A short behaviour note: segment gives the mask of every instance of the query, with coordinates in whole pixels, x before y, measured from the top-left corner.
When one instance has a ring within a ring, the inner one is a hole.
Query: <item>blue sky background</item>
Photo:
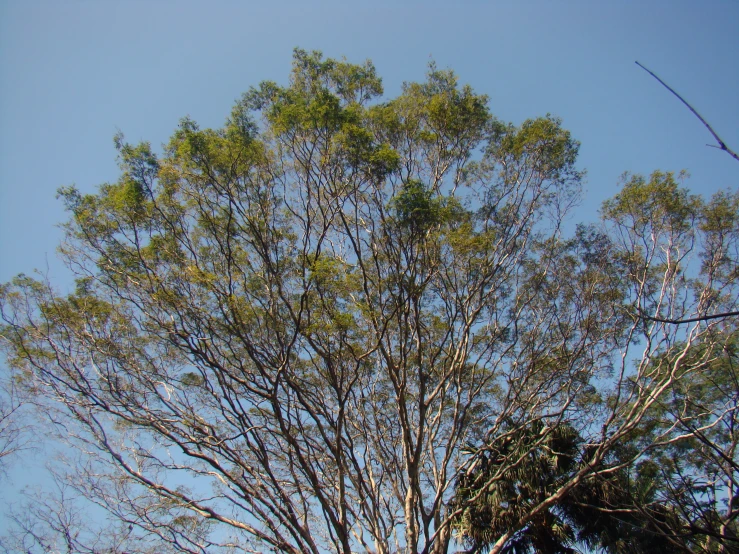
[[[595,219],[601,201],[615,193],[620,173],[689,169],[693,177],[687,184],[698,193],[738,185],[739,164],[717,150],[705,146],[712,138],[688,110],[633,62],[637,59],[663,77],[708,119],[726,142],[739,149],[739,1],[672,1],[372,2],[198,2],[158,0],[142,1],[40,1],[0,0],[0,282],[48,265],[52,279],[69,281],[54,254],[61,235],[55,225],[66,218],[55,196],[57,187],[74,183],[85,192],[118,176],[112,136],[119,128],[130,141],[148,140],[156,147],[167,141],[182,116],[189,115],[203,126],[220,126],[241,93],[264,79],[286,82],[293,48],[320,49],[329,57],[345,56],[352,62],[372,58],[384,80],[387,97],[398,94],[402,81],[422,80],[430,59],[457,72],[461,81],[490,96],[491,109],[499,118],[516,123],[550,112],[559,116],[582,144],[580,162],[588,171],[588,194],[577,219]]]
[[[58,187],[75,183],[85,193],[118,176],[112,137],[119,128],[130,142],[146,140],[156,147],[167,141],[181,117],[189,115],[203,127],[221,125],[240,94],[265,79],[287,82],[293,48],[318,49],[331,58],[345,56],[351,61],[373,60],[383,79],[387,98],[398,94],[403,81],[421,80],[431,58],[442,68],[453,68],[464,83],[489,96],[492,110],[501,120],[516,122],[552,112],[582,142],[580,165],[588,170],[587,198],[575,216],[580,221],[595,220],[600,202],[616,193],[621,173],[688,169],[693,177],[687,184],[694,192],[706,194],[739,185],[739,164],[724,153],[704,145],[713,141],[704,127],[686,108],[633,62],[638,59],[682,94],[714,127],[727,144],[739,150],[739,0],[563,1],[356,2],[346,1],[201,2],[160,0],[96,1],[0,0],[0,283],[39,267],[64,289],[72,281],[54,255],[65,215],[54,195]],[[43,456],[12,466],[7,491],[31,480],[32,468],[43,464]]]

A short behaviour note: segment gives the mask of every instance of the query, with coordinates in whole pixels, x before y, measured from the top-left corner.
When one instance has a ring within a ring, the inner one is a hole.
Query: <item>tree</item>
[[[739,466],[736,454],[739,437],[737,433],[737,400],[739,396],[739,382],[737,378],[737,333],[733,332],[724,338],[724,342],[712,345],[714,352],[707,352],[703,345],[698,345],[689,354],[690,358],[707,360],[702,369],[690,379],[678,380],[668,395],[652,408],[643,430],[654,444],[650,456],[653,468],[658,468],[652,476],[659,499],[679,517],[668,526],[660,528],[686,550],[712,552],[739,552],[739,530],[737,526],[737,482]]]
[[[515,527],[521,517],[560,487],[577,462],[578,436],[569,425],[563,424],[552,430],[546,429],[540,421],[527,428],[513,426],[509,432],[504,432],[502,440],[490,442],[483,452],[472,451],[477,461],[458,480],[454,503],[462,509],[454,523],[470,545],[470,552],[479,552],[494,543],[500,535]],[[554,506],[528,523],[506,546],[503,553],[523,553],[528,552],[568,554],[575,551],[570,547],[577,541],[577,521],[570,521],[566,513]],[[499,468],[505,468],[505,475],[496,476]]]
[[[634,468],[631,461],[636,457],[632,443],[628,442],[614,449],[596,472],[580,482],[554,504],[520,528],[501,551],[507,554],[539,553],[544,554],[572,554],[578,552],[577,546],[604,552],[636,554],[654,552],[674,553],[677,546],[664,538],[682,525],[672,506],[666,507],[656,499],[659,488],[655,486],[655,464],[650,460]],[[514,427],[480,449],[471,450],[476,462],[457,481],[453,506],[459,508],[453,524],[468,547],[467,553],[486,552],[507,530],[518,527],[517,522],[534,507],[563,486],[589,459],[589,447],[568,423],[562,423],[551,429],[538,422],[528,428]]]
[[[736,401],[739,391],[735,367],[736,327],[729,323],[705,327],[708,334],[695,341],[683,341],[674,321],[686,322],[683,315],[656,314],[646,317],[640,308],[636,316],[648,327],[671,326],[673,334],[659,347],[648,344],[655,336],[648,331],[643,335],[648,359],[641,360],[653,383],[662,381],[669,386],[649,407],[644,417],[601,461],[602,467],[573,487],[537,519],[531,519],[505,547],[507,551],[567,552],[577,541],[616,552],[667,551],[736,551],[738,544],[736,529]],[[695,301],[721,304],[716,313],[730,316],[737,302],[733,292],[736,276],[738,194],[717,193],[708,203],[680,188],[671,174],[654,173],[649,181],[639,176],[626,179],[622,192],[603,206],[604,220],[615,226],[609,236],[621,238],[620,249],[612,239],[599,237],[626,266],[610,268],[609,273],[637,275],[651,265],[655,275],[674,272],[680,275],[680,281],[701,293]],[[486,550],[516,520],[578,472],[578,464],[589,464],[591,446],[584,443],[566,421],[553,427],[513,425],[509,431],[472,449],[479,461],[457,483],[457,505],[461,506],[455,524],[473,550]],[[691,279],[687,273],[697,269],[685,260],[697,240],[702,240],[701,267]],[[630,378],[625,386],[638,404],[644,384]],[[718,318],[697,311],[689,324],[707,323]],[[654,288],[659,303],[664,301],[666,293]],[[662,264],[647,260],[652,254],[663,258]],[[619,401],[611,390],[606,404]],[[644,273],[636,283],[650,283]],[[701,330],[694,326],[684,337]]]
[[[689,281],[690,253],[720,252],[737,234],[731,229],[704,248],[691,224],[703,204],[678,188],[671,174],[655,174],[649,182],[635,177],[605,209],[606,223],[565,237],[563,220],[578,201],[582,174],[576,167],[578,144],[553,116],[540,117],[514,127],[491,116],[485,97],[458,85],[454,73],[431,66],[426,82],[405,84],[399,98],[378,102],[383,87],[371,63],[356,65],[297,50],[288,87],[267,81],[244,95],[221,130],[202,129],[186,118],[160,157],[146,143],[133,146],[116,136],[122,177],[89,195],[67,187],[59,192],[71,215],[61,252],[78,278],[75,292],[62,296],[48,283],[20,276],[0,290],[3,347],[13,372],[81,455],[69,483],[116,518],[133,526],[142,541],[158,540],[179,551],[445,553],[454,547],[453,524],[465,507],[454,500],[454,483],[484,457],[485,446],[520,429],[571,427],[589,447],[584,461],[522,510],[489,543],[490,552],[498,552],[585,481],[614,470],[604,463],[673,386],[703,368],[706,359],[686,356],[697,343],[709,350],[728,325],[723,318],[697,322],[687,331],[639,317],[708,315],[736,304],[736,277],[704,267]],[[523,444],[490,479],[499,479],[539,447],[544,439]],[[643,444],[624,464],[636,463],[663,435]]]

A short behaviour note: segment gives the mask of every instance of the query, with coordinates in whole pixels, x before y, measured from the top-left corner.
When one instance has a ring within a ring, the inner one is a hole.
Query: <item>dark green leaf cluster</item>
[[[569,423],[559,422],[550,427],[539,421],[523,427],[512,422],[484,448],[474,448],[467,451],[474,461],[469,470],[458,478],[452,509],[456,514],[453,524],[471,552],[487,552],[502,536],[511,535],[500,552],[515,554],[535,553],[568,554],[579,552],[578,547],[620,553],[674,552],[675,546],[665,540],[664,535],[680,519],[668,508],[654,502],[657,492],[654,482],[655,465],[644,463],[633,473],[622,463],[634,454],[622,445],[610,454],[609,459],[598,466],[592,466],[592,449]],[[555,502],[547,502],[558,492]]]

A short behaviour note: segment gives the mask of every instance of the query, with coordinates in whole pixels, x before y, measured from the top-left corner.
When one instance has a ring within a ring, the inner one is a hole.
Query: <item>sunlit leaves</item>
[[[602,212],[604,217],[620,221],[627,221],[634,226],[635,231],[642,234],[647,233],[652,227],[655,231],[668,230],[674,233],[685,233],[691,228],[695,220],[700,202],[697,197],[688,193],[687,189],[680,188],[673,173],[654,172],[648,181],[641,175],[626,176],[622,191],[611,200],[605,201]]]

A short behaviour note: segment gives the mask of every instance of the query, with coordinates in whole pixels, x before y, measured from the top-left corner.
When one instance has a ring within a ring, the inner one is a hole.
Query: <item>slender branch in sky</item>
[[[643,314],[639,314],[638,317],[645,320],[663,323],[676,324],[683,324],[722,318],[739,316],[739,311],[734,311],[730,312],[721,313],[684,319],[669,319],[653,317]]]
[[[717,134],[710,124],[679,94],[654,73],[639,62],[635,61],[636,64],[643,69],[653,77],[682,102],[707,128],[717,142],[719,146],[714,146],[726,152],[739,162],[739,155],[726,145],[722,139]]]

